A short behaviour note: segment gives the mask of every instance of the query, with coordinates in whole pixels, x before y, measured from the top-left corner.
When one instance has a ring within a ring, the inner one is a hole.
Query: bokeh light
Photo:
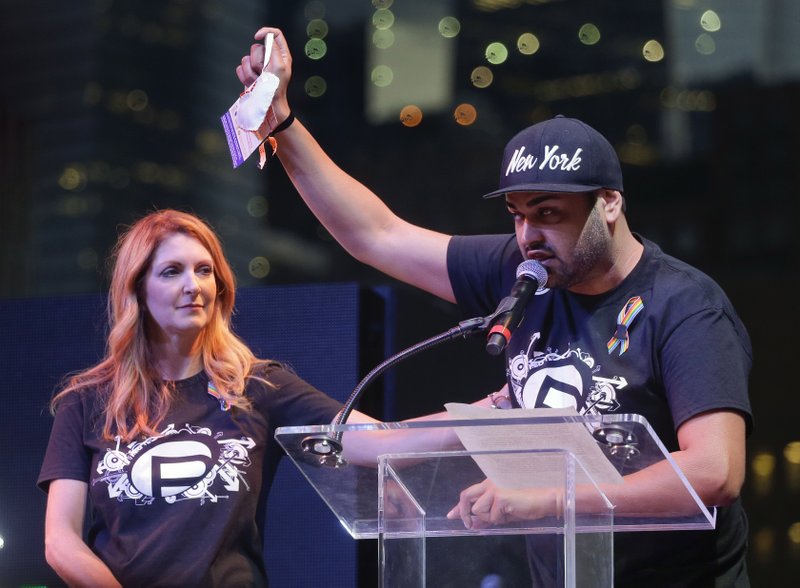
[[[84,189],[87,181],[86,172],[83,166],[75,165],[67,166],[62,172],[58,180],[58,184],[62,189],[70,191],[79,191]]]
[[[407,127],[417,127],[421,122],[423,117],[421,109],[415,105],[407,105],[401,109],[400,116],[400,120],[403,125]]]
[[[379,65],[374,68],[371,73],[371,80],[374,85],[380,87],[384,87],[388,86],[392,83],[394,76],[393,70],[389,66],[383,65]]]
[[[226,152],[227,148],[226,141],[224,137],[214,129],[202,129],[196,133],[195,140],[195,144],[202,153],[209,155]]]
[[[314,39],[323,39],[327,36],[329,29],[327,22],[321,19],[313,19],[307,24],[306,30],[308,37]]]
[[[800,441],[795,441],[789,443],[785,446],[783,454],[787,462],[791,464],[800,465]]]
[[[533,55],[539,50],[540,46],[539,39],[533,33],[524,33],[517,39],[517,47],[519,52],[524,55]]]
[[[143,111],[147,107],[149,99],[147,93],[140,89],[136,89],[129,92],[126,98],[126,103],[129,109],[135,112]]]
[[[247,210],[249,215],[257,218],[264,217],[268,211],[268,200],[263,196],[254,196],[247,201]]]
[[[755,454],[751,462],[752,472],[759,477],[769,477],[774,474],[776,462],[774,455],[767,452],[760,452]]]
[[[699,35],[695,41],[695,47],[698,53],[705,55],[709,55],[713,54],[716,50],[716,44],[713,38],[708,33],[704,33]]]
[[[751,482],[752,488],[755,495],[764,496],[768,496],[772,493],[775,479],[776,459],[772,453],[765,451],[760,451],[753,456],[750,463],[752,473]]]
[[[785,461],[785,475],[786,485],[789,490],[793,492],[800,492],[800,442],[795,441],[787,444],[783,450],[783,454]]]
[[[457,18],[450,16],[440,19],[438,27],[439,33],[446,38],[454,38],[460,33],[461,25]]]
[[[471,71],[470,79],[473,85],[478,88],[485,88],[491,85],[493,81],[493,73],[487,66],[478,66]]]
[[[306,81],[304,87],[306,93],[309,97],[316,98],[320,97],[325,94],[327,88],[327,84],[324,78],[320,76],[310,76]]]
[[[464,103],[457,106],[454,111],[454,119],[459,125],[468,126],[474,123],[477,118],[477,111],[475,107],[468,103]]]
[[[395,20],[394,14],[389,9],[378,9],[373,15],[372,22],[375,27],[380,30],[384,30],[392,27]]]
[[[664,59],[665,54],[662,44],[655,40],[649,40],[644,44],[642,52],[644,59],[650,62],[658,62]]]
[[[600,40],[601,36],[599,28],[595,25],[591,23],[586,23],[580,27],[578,34],[580,42],[586,45],[596,45]]]
[[[262,256],[258,256],[251,259],[248,266],[248,270],[251,276],[258,279],[265,278],[270,272],[271,268],[269,260]]]
[[[394,32],[390,29],[377,29],[373,35],[373,43],[376,48],[383,49],[387,49],[393,45],[395,41],[395,37]]]
[[[703,29],[709,32],[715,32],[721,30],[721,20],[718,14],[713,10],[706,10],[703,14],[700,19],[700,24]]]
[[[488,45],[485,52],[485,57],[491,64],[496,65],[500,64],[506,61],[508,57],[508,50],[504,44],[499,42],[493,42]]]
[[[316,38],[313,38],[308,40],[305,46],[304,51],[307,57],[313,60],[318,60],[323,58],[327,52],[327,46],[324,40]]]
[[[800,545],[800,522],[796,522],[789,526],[788,532],[788,536],[791,543],[795,544]]]

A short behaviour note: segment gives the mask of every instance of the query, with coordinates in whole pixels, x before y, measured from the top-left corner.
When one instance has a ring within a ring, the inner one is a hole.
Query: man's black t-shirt
[[[522,325],[514,332],[506,350],[508,384],[515,407],[573,407],[581,414],[638,414],[645,417],[669,451],[678,451],[677,428],[689,418],[711,410],[734,410],[744,415],[749,433],[752,423],[747,387],[751,361],[750,338],[726,296],[715,282],[698,270],[662,252],[655,244],[643,239],[644,254],[634,269],[615,289],[597,296],[577,295],[562,289],[545,290],[530,299]],[[743,567],[748,523],[738,501],[729,508],[720,508],[715,531],[615,534],[615,585],[681,586],[686,585],[748,585]],[[448,270],[456,299],[467,316],[488,315],[510,290],[516,278],[516,267],[523,259],[513,235],[454,237],[448,249]]]

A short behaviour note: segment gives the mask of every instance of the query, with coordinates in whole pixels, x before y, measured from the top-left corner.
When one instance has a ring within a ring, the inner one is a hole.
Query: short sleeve
[[[485,315],[493,311],[500,299],[510,291],[516,276],[516,267],[522,260],[514,235],[478,235],[476,236],[454,236],[448,245],[447,260],[448,273],[456,300],[465,316]]]
[[[752,415],[748,394],[748,382],[752,359],[750,343],[745,331],[723,308],[706,308],[684,319],[670,334],[661,350],[664,386],[676,430],[686,420],[703,412],[728,409],[740,412],[745,418],[748,434],[752,428]]]
[[[296,426],[331,423],[343,406],[340,402],[330,397],[284,367],[273,367],[268,368],[264,376],[271,386],[265,386],[267,402],[267,410],[272,422],[275,427],[288,426]]]
[[[47,491],[52,480],[59,479],[71,479],[83,481],[88,481],[90,473],[91,461],[91,455],[83,441],[84,437],[85,409],[82,399],[82,393],[77,392],[67,395],[58,406],[43,463],[37,483],[42,490]]]

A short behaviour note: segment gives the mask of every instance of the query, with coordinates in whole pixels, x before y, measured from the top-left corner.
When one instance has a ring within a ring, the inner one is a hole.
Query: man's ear
[[[601,197],[606,221],[610,223],[616,222],[624,213],[624,197],[619,191],[613,190],[601,190]]]

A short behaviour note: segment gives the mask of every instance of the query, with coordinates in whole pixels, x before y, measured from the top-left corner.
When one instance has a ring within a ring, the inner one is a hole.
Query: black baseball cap
[[[484,195],[485,199],[513,192],[530,191],[575,193],[604,189],[623,191],[622,173],[618,156],[609,142],[596,130],[579,120],[559,115],[552,119],[538,123],[525,129],[512,138],[505,147],[498,189]]]

